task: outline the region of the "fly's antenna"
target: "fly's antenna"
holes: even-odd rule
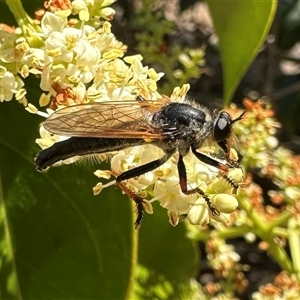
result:
[[[232,123],[236,122],[242,119],[246,112],[245,110],[244,112],[242,112],[240,116],[235,119],[232,120]]]

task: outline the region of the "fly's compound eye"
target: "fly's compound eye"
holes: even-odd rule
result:
[[[227,112],[223,111],[217,116],[214,122],[213,129],[213,136],[216,142],[219,142],[224,140],[228,138],[230,134],[232,122],[230,115]]]

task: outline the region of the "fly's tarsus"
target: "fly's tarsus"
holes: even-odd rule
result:
[[[136,206],[136,215],[137,215],[136,219],[134,223],[134,226],[136,230],[140,228],[144,215],[144,206],[143,201],[145,200],[141,197],[137,195],[132,191],[123,183],[119,181],[116,181],[117,185],[121,188],[121,190],[125,193],[135,202]]]
[[[237,192],[240,186],[240,184],[236,182],[236,181],[229,177],[227,176],[229,175],[224,174],[220,174],[221,177],[231,186],[232,186],[233,190],[233,194],[237,194]]]
[[[227,168],[241,168],[241,166],[239,162],[231,159],[228,159],[227,162],[227,164],[225,164],[229,167]]]
[[[137,231],[141,226],[141,225],[144,215],[144,206],[142,201],[138,201],[140,202],[136,202],[136,212],[137,216],[136,220],[134,224],[134,227]]]

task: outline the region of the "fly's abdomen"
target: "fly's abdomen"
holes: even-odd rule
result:
[[[58,162],[72,157],[104,153],[106,152],[115,151],[142,144],[145,144],[145,141],[141,139],[126,139],[118,138],[120,139],[112,138],[111,139],[105,138],[90,138],[72,137],[66,140],[56,143],[50,147],[39,152],[35,160],[36,167],[39,171],[43,171]]]

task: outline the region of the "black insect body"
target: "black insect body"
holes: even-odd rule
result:
[[[139,229],[143,216],[143,199],[133,193],[122,181],[150,172],[165,163],[174,153],[178,152],[179,156],[177,165],[180,185],[182,192],[188,195],[198,193],[205,199],[212,214],[219,215],[218,211],[213,205],[206,194],[200,188],[188,189],[186,169],[182,158],[191,150],[197,158],[205,163],[216,167],[226,173],[231,166],[236,168],[237,164],[229,159],[229,151],[228,140],[231,134],[232,124],[242,118],[243,114],[233,120],[226,111],[211,111],[207,108],[192,102],[172,102],[166,97],[159,101],[146,101],[139,95],[136,101],[112,101],[78,105],[67,107],[57,111],[44,122],[45,129],[54,134],[72,136],[67,140],[56,143],[52,146],[39,152],[35,160],[36,167],[41,172],[60,161],[71,157],[115,151],[139,145],[152,144],[162,149],[165,154],[161,158],[129,170],[117,176],[116,182],[135,202],[137,206],[137,218],[134,226]],[[224,164],[211,157],[197,151],[203,144],[215,142],[222,148],[228,163]]]
[[[177,148],[180,154],[180,149],[188,149],[196,143],[202,144],[202,141],[211,133],[212,123],[209,115],[204,113],[204,111],[197,109],[186,103],[170,103],[154,114],[151,121],[154,126],[163,130],[164,142],[167,148]],[[182,156],[186,154],[185,150],[182,154]],[[159,147],[164,148],[164,144]],[[195,144],[196,149],[198,148]]]

